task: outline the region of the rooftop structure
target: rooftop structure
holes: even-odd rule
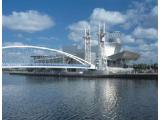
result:
[[[110,73],[110,71],[113,73],[120,71],[130,71],[133,69],[127,69],[128,65],[128,61],[133,61],[138,59],[140,55],[137,53],[129,51],[122,51],[121,49],[123,46],[120,41],[121,41],[121,37],[120,32],[117,31],[113,32],[106,32],[105,29],[105,24],[101,25],[99,25],[97,36],[98,45],[92,46],[92,41],[91,30],[89,29],[85,29],[84,36],[82,36],[82,40],[84,40],[84,46],[79,47],[78,45],[66,46],[63,47],[63,50],[59,50],[42,47],[34,46],[11,46],[3,47],[3,59],[4,57],[3,67],[15,67],[42,68],[55,68],[53,69],[59,68],[64,69],[62,68],[69,69],[67,68],[80,69],[95,69],[98,71],[102,71]],[[9,54],[6,54],[5,55],[4,49],[6,52],[10,50]]]
[[[90,33],[90,31],[86,32],[86,29],[85,32],[85,37],[83,37],[85,42],[84,47],[79,48],[74,46],[73,48],[72,46],[68,47],[70,49],[66,49],[66,45],[65,47],[64,45],[63,50],[67,52],[72,51],[73,54],[78,56],[95,65],[96,65],[97,70],[100,70],[107,71],[109,67],[116,67],[121,68],[121,69],[126,67],[129,61],[133,61],[137,60],[140,56],[139,54],[131,51],[122,51],[122,49],[120,49],[124,46],[121,43],[121,35],[119,31],[110,32],[106,32],[105,29],[105,23],[102,27],[102,25],[99,25],[98,37],[97,42],[98,40],[98,45],[94,46],[91,46],[92,40]],[[87,42],[88,40],[88,44]]]
[[[123,51],[116,54],[112,54],[114,55],[109,56],[109,59],[114,60],[120,60],[118,59],[123,60],[137,60],[139,58],[139,54],[133,52],[127,51]]]

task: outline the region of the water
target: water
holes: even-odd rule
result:
[[[137,80],[115,79],[101,79],[67,78],[62,78],[30,76],[24,76],[3,74],[3,120],[157,120],[158,114],[157,116],[158,107],[157,109],[158,101],[157,80]]]

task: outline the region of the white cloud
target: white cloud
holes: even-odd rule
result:
[[[93,31],[91,31],[92,39],[96,39],[97,39],[97,34],[96,34],[98,30],[98,24],[101,23],[101,24],[105,23],[107,27],[106,26],[107,30],[110,26],[115,25],[121,24],[125,22],[126,16],[121,13],[117,11],[106,11],[105,9],[101,8],[95,8],[90,16],[88,21],[85,20],[79,21],[70,25],[69,25],[68,29],[70,30],[69,33],[68,38],[70,39],[78,42],[83,40],[83,38],[82,38],[84,34],[84,28],[89,28]],[[96,43],[98,43],[94,40],[93,41],[94,45]],[[92,34],[93,33],[95,34]]]
[[[68,28],[70,32],[70,34],[69,32],[68,38],[75,41],[79,41],[83,40],[84,31],[85,27],[86,29],[90,28],[90,24],[86,21],[80,21],[76,23],[73,23],[71,26],[70,24]]]
[[[158,24],[158,8],[159,7],[156,6],[152,7],[152,9],[148,12],[147,12],[142,15],[141,14],[140,20],[141,18],[141,26],[145,27],[149,27],[156,28],[157,30]]]
[[[139,44],[138,46],[127,45],[123,47],[125,48],[123,49],[133,51],[138,53],[139,55],[140,53],[140,58],[135,62],[144,63],[157,62],[158,58],[157,60],[157,54],[158,56],[157,52],[158,52],[157,42],[153,43],[148,44],[150,43],[146,44],[148,43]]]
[[[73,24],[69,26],[70,33],[69,33],[68,37],[73,40],[77,42],[77,41],[83,43],[83,30],[84,30],[82,26],[87,25],[85,26],[89,25],[91,29],[92,44],[96,45],[98,40],[97,34],[98,30],[98,24],[101,23],[101,24],[106,23],[106,30],[109,31],[116,27],[122,29],[120,28],[130,29],[128,32],[130,33],[125,33],[125,30],[121,35],[121,41],[125,50],[128,50],[139,53],[142,55],[138,61],[140,62],[144,62],[157,61],[157,41],[156,43],[158,33],[157,30],[157,6],[151,6],[147,7],[146,3],[142,3],[136,2],[132,8],[127,10],[123,13],[118,11],[108,11],[102,8],[95,8],[89,18],[89,19],[84,20]],[[149,43],[150,41],[147,40],[152,40],[152,42],[156,42],[154,43]]]
[[[123,27],[121,28],[127,29],[131,28],[133,26],[139,24],[139,20],[140,16],[139,18],[139,13],[137,9],[129,9],[128,11],[127,9],[125,16],[126,14],[126,22],[120,26]]]
[[[123,48],[123,50],[127,50],[136,52],[137,50],[137,45],[136,47],[134,46],[128,45],[124,45]]]
[[[86,28],[90,28],[90,24],[86,21],[78,21],[80,22],[74,23],[71,25],[70,24],[68,28],[71,30],[77,31],[81,31],[85,29]]]
[[[142,38],[153,39],[157,39],[157,37],[158,33],[156,29],[152,28],[146,28],[139,27],[135,28],[135,30],[133,31],[133,35],[137,38]]]
[[[23,34],[19,33],[17,35],[18,38],[23,38]]]
[[[139,50],[142,51],[153,51],[157,50],[158,44],[157,46],[157,42],[149,44],[145,44],[147,43],[141,44],[139,46]]]
[[[54,22],[48,15],[37,12],[39,11],[32,10],[28,10],[30,11],[22,12],[12,12],[12,14],[7,16],[8,15],[3,15],[3,26],[7,28],[12,30],[16,30],[28,32],[34,32],[43,30],[49,28],[54,25],[56,24]]]
[[[139,44],[144,44],[145,42],[145,40],[143,39],[135,39],[135,43],[141,45]]]
[[[127,10],[126,11],[125,16],[126,14],[126,22],[120,26],[125,29],[130,29],[135,27],[136,25],[144,27],[152,27],[157,28],[158,22],[157,17],[158,19],[158,13],[157,15],[158,10],[157,5],[155,6],[152,5],[154,4],[149,3],[146,1],[143,2],[133,1],[131,5],[130,6],[131,8]]]
[[[134,39],[131,35],[127,35],[123,34],[121,36],[121,40],[122,44],[125,43],[134,43],[135,41],[135,37]]]
[[[33,50],[33,53],[36,55],[46,55],[47,54],[46,51],[38,49],[34,49],[36,50]]]
[[[120,24],[125,22],[126,18],[127,17],[123,14],[117,11],[108,11],[102,8],[95,8],[92,13],[90,17],[91,22],[96,23],[94,22],[99,23],[105,23],[111,25],[109,24],[114,25]]]
[[[68,38],[75,41],[76,42],[81,41],[79,40],[83,40],[83,39],[80,33],[75,32],[73,31],[74,32],[70,32],[68,36]]]
[[[49,37],[45,36],[41,36],[34,39],[41,40],[48,40],[46,41],[58,40],[58,38],[51,36]]]
[[[151,14],[154,15],[158,15],[158,6],[156,6],[151,10]]]
[[[5,41],[4,46],[21,46],[26,45],[24,43],[20,42],[6,42]]]
[[[158,62],[158,57],[157,52],[153,51],[144,51],[140,53],[141,55],[137,62],[142,63],[153,63]]]
[[[91,45],[94,46],[98,45],[98,40],[94,39],[92,40],[91,41]]]

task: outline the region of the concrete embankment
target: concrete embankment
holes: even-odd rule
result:
[[[151,74],[145,73],[147,74],[142,73],[144,74],[140,73],[138,74],[116,74],[102,75],[97,75],[94,77],[100,78],[121,78],[125,79],[123,78],[128,79],[157,79],[158,81],[158,74]],[[93,77],[95,76],[91,76]]]
[[[64,73],[55,73],[39,72],[21,72],[13,71],[15,72],[10,72],[10,74],[15,75],[25,75],[40,76],[48,76],[63,77],[80,77],[95,78],[116,78],[131,79],[153,79],[158,80],[158,74],[156,73],[138,73],[134,74],[136,73],[130,74],[132,73],[128,74],[85,74],[72,72]]]

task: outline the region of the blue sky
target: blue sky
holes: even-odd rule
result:
[[[122,37],[123,49],[133,51],[138,51],[141,55],[140,62],[157,62],[157,0],[93,0],[43,0],[24,0],[26,1],[18,0],[13,1],[9,0],[3,0],[3,12],[3,45],[31,45],[46,46],[52,48],[59,48],[64,45],[77,44],[82,44],[83,40],[82,41],[83,29],[85,27],[91,27],[93,35],[93,43],[96,44],[96,26],[100,23],[106,23],[106,27],[108,31],[121,31]]]

